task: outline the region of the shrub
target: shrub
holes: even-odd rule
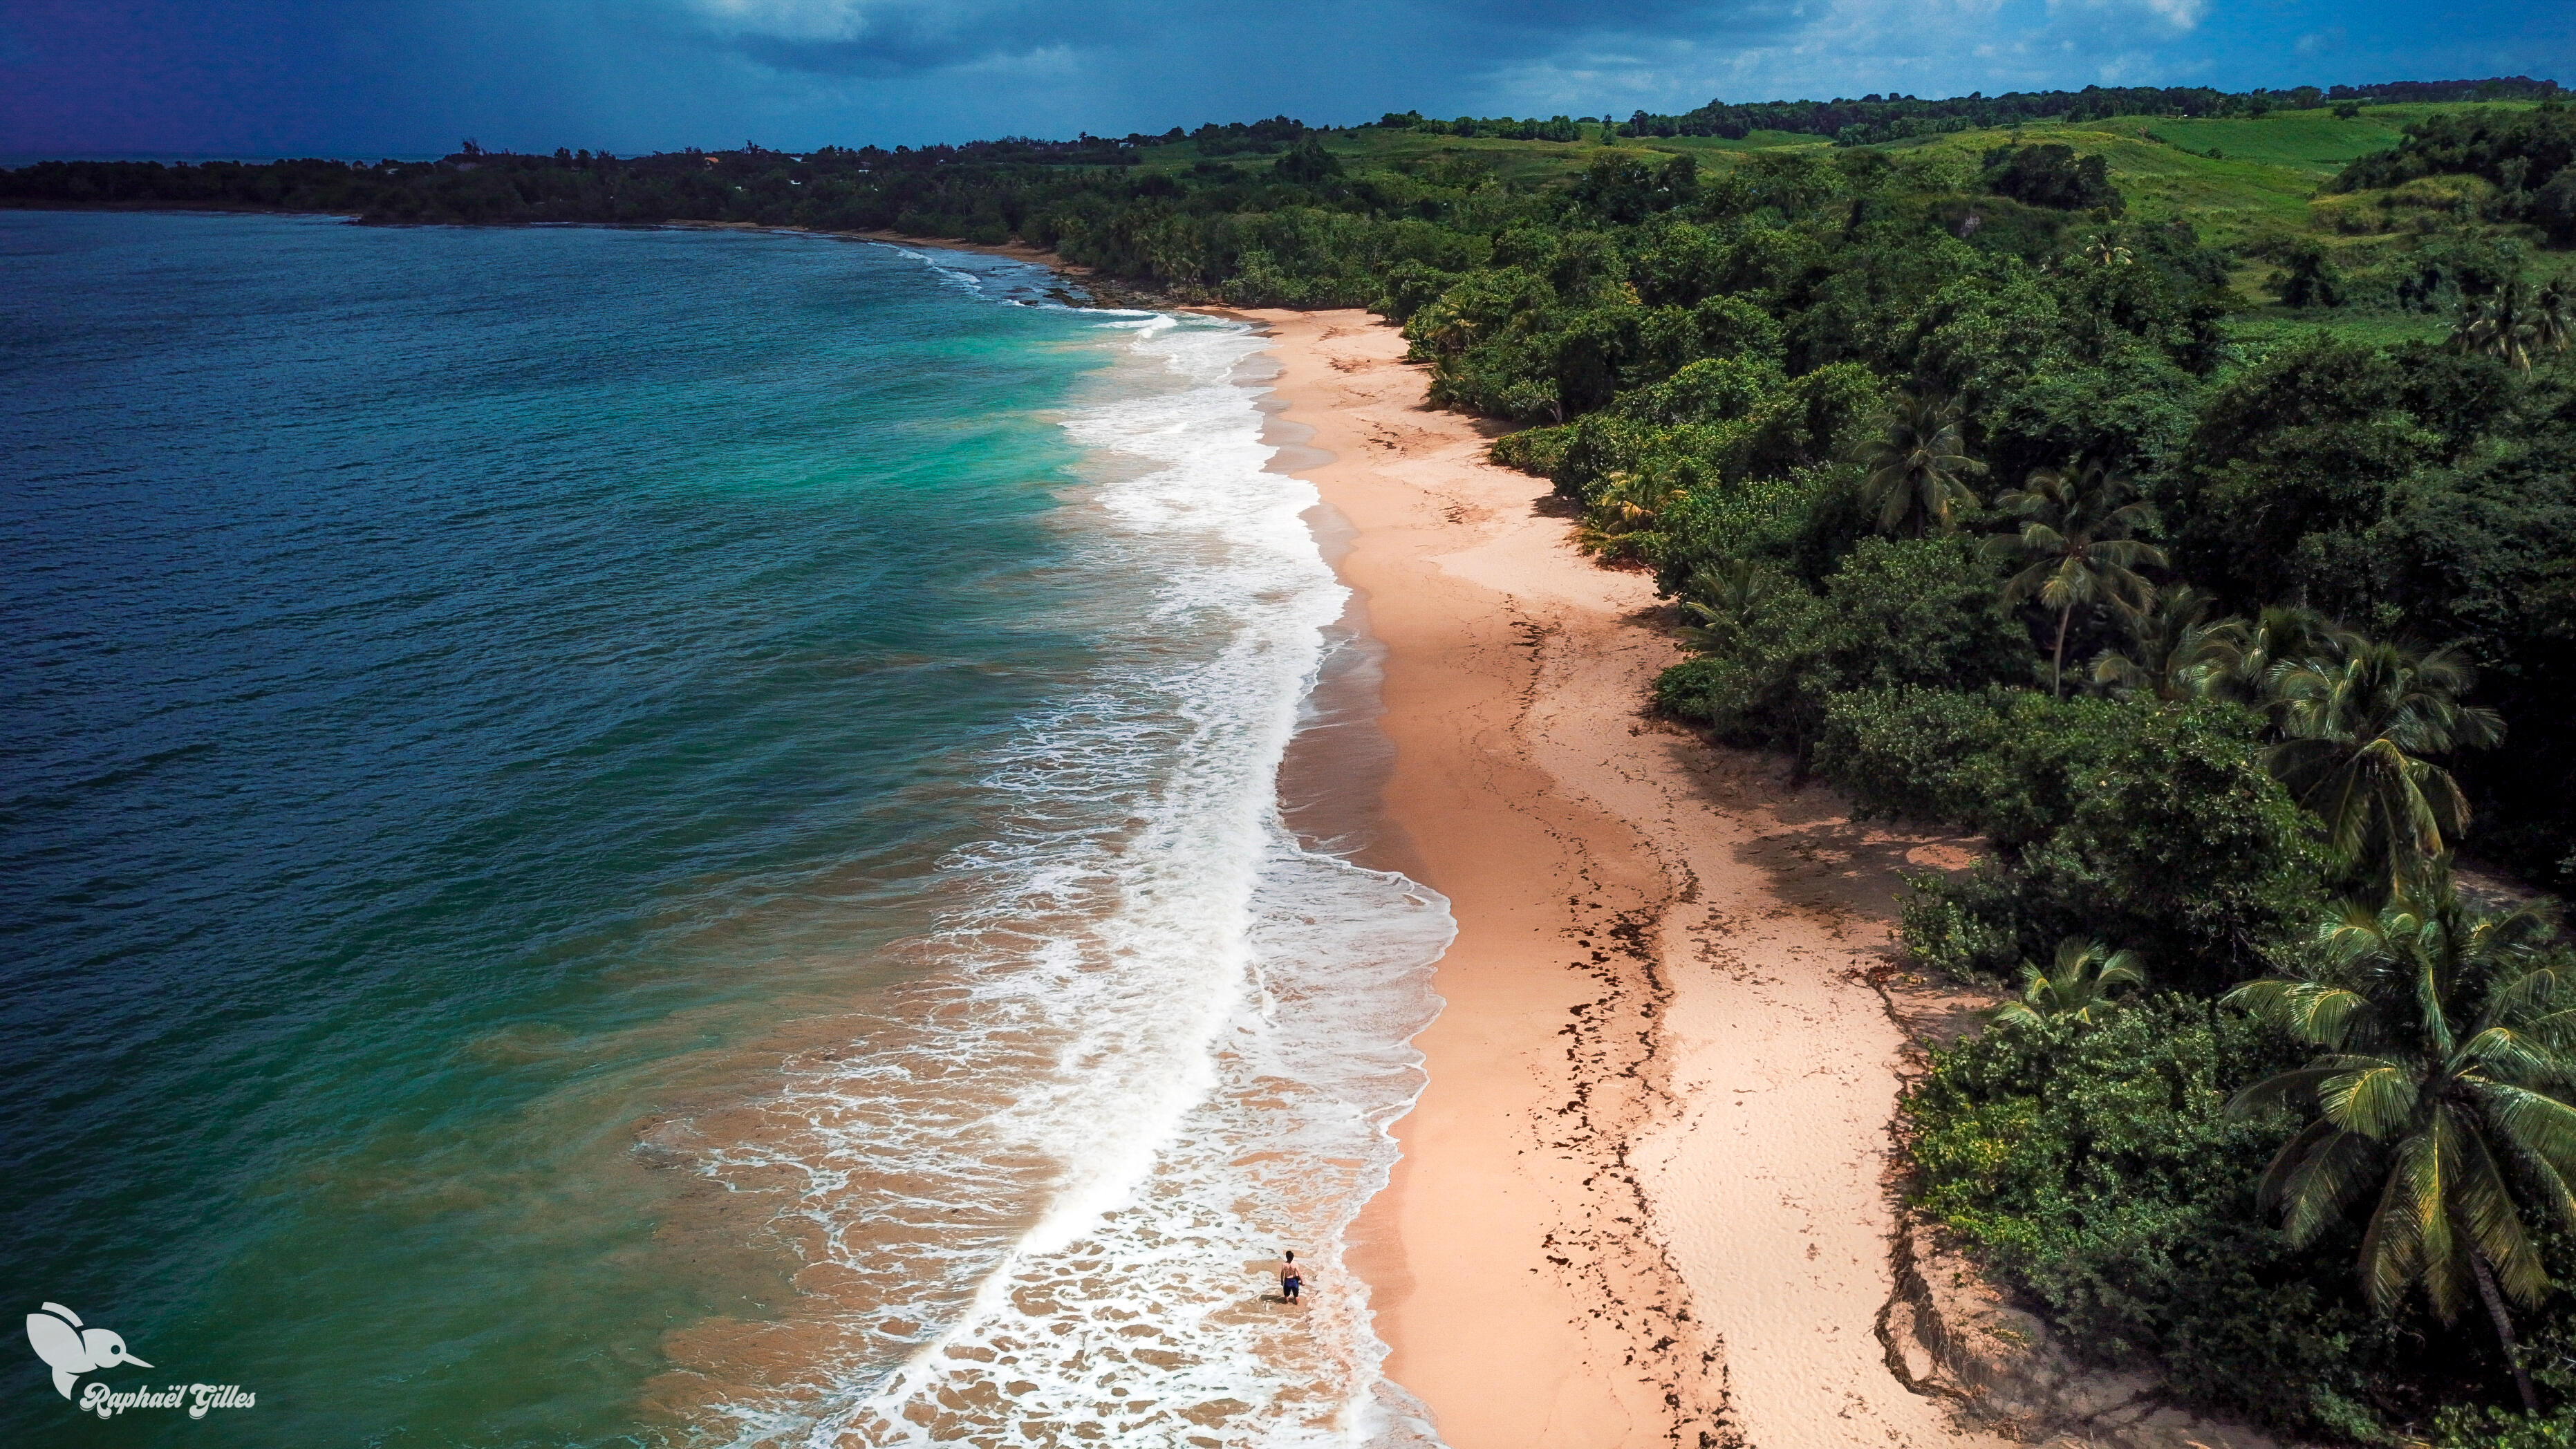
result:
[[[1775,361],[1737,356],[1716,356],[1692,362],[1662,382],[1622,396],[1615,410],[1624,417],[1667,426],[1731,421],[1748,415],[1783,387],[1786,381]]]
[[[1648,556],[1658,565],[1658,587],[1668,595],[1685,591],[1695,576],[1716,573],[1737,562],[1760,562],[1786,568],[1801,578],[1820,578],[1831,570],[1831,557],[1851,541],[1836,528],[1841,514],[1857,508],[1841,506],[1853,492],[1846,468],[1799,469],[1783,477],[1715,484],[1693,489],[1666,507]]]
[[[2060,143],[1997,147],[1983,156],[1983,184],[1994,194],[2036,206],[2062,210],[2108,209],[2116,214],[2124,207],[2121,196],[2108,180],[2106,159],[2098,155],[2079,157],[2070,146]]]
[[[2183,1398],[2298,1432],[2379,1436],[2364,1403],[2403,1345],[2397,1326],[2374,1319],[2349,1292],[2354,1235],[2347,1233],[2300,1252],[2260,1221],[2253,1192],[2279,1135],[2278,1124],[2229,1121],[2222,1109],[2235,1088],[2298,1060],[2295,1050],[2252,1023],[2189,999],[2168,994],[2123,1006],[2102,1026],[2006,1026],[1933,1053],[1929,1073],[1904,1099],[1919,1209],[1964,1238],[1972,1253],[2058,1325],[2078,1351],[2101,1362],[2157,1369]]]
[[[1981,861],[1963,876],[1947,878],[1929,874],[1907,876],[1908,894],[1900,908],[1900,932],[1908,950],[1918,963],[1958,981],[2007,982],[2025,955],[2013,926],[2013,884],[1992,861]]]
[[[2301,241],[2293,247],[2281,272],[2274,277],[2272,286],[2282,305],[2294,308],[2330,308],[2342,305],[2345,299],[2345,284],[2343,276],[2324,247],[2313,241]]]
[[[1767,586],[1745,593],[1743,617],[1728,621],[1723,653],[1677,665],[1657,682],[1657,703],[1670,712],[1707,723],[1731,743],[1788,748],[1804,763],[1835,695],[1845,691],[1963,680],[1978,683],[2028,673],[2026,643],[1997,603],[1993,567],[1971,541],[1955,537],[1896,541],[1869,537],[1852,550],[1818,593],[1774,569]]]
[[[1851,790],[1865,808],[1954,823],[1992,837],[2002,859],[1965,885],[1926,884],[1922,889],[1947,907],[1918,906],[1907,922],[1909,947],[1929,963],[1995,974],[1999,939],[2036,960],[2058,939],[2075,934],[2120,941],[2147,950],[2161,981],[2203,990],[2221,989],[2262,966],[2266,950],[2300,932],[2315,916],[2326,868],[2313,823],[2266,770],[2256,717],[2232,705],[2047,698],[2032,691],[1992,689],[1980,694],[1919,688],[1846,693],[1829,701],[1815,747],[1816,769]]]
[[[1489,460],[1499,465],[1539,476],[1552,476],[1561,467],[1574,430],[1566,426],[1546,426],[1521,429],[1498,438],[1488,448]]]

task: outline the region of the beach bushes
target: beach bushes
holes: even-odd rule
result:
[[[1069,260],[1187,294],[1241,306],[1366,307],[1387,302],[1391,287],[1407,287],[1416,306],[1434,278],[1444,282],[1475,259],[1482,249],[1442,228],[1412,219],[1382,219],[1313,204],[1314,198],[1297,191],[1266,210],[1208,214],[1174,201],[1145,200],[1119,209],[1096,205],[1057,207],[1032,224],[1037,234]]]
[[[2037,1004],[1997,1013],[1983,1035],[1934,1050],[1903,1104],[1916,1205],[2060,1327],[2079,1355],[2156,1370],[2187,1397],[2296,1433],[2352,1442],[2559,1444],[2576,1421],[2576,1305],[2550,1287],[2576,1269],[2576,1221],[2555,1175],[2569,1145],[2551,1128],[2571,1113],[2564,1003],[2570,955],[2545,913],[2478,909],[2437,872],[2387,897],[2347,899],[2320,910],[2265,974],[2225,996],[2088,997],[2061,963],[2062,991],[2028,993]],[[2517,1380],[2524,1413],[2506,1414],[2476,1403]]]
[[[2536,1415],[2456,1404],[2440,1410],[2430,1442],[2433,1449],[2576,1449],[2576,1407]],[[2564,1353],[2551,1353],[2534,1375],[2561,1402],[2576,1402],[2576,1377],[2560,1366],[2568,1360]]]
[[[2329,864],[2311,821],[2268,769],[2259,718],[2236,705],[2211,700],[2172,705],[2151,698],[2058,700],[2028,689],[1911,689],[1848,692],[1829,701],[1816,749],[1816,772],[1845,786],[1866,809],[1960,825],[1990,838],[1997,856],[1959,883],[1924,881],[1906,916],[1908,945],[1926,962],[1970,979],[2005,979],[2018,959],[2041,957],[2051,942],[2079,933],[2118,940],[2145,951],[2166,984],[2221,991],[2264,965],[2266,950],[2315,918]]]
[[[1902,1114],[1917,1175],[1916,1204],[2054,1322],[2077,1353],[2108,1365],[2152,1365],[2185,1397],[2288,1431],[2346,1441],[2383,1442],[2382,1412],[2409,1407],[2386,1396],[2389,1381],[2415,1369],[2407,1328],[2371,1314],[2350,1287],[2358,1230],[2343,1231],[2296,1250],[2257,1211],[2255,1187],[2284,1130],[2276,1121],[2230,1119],[2224,1106],[2238,1088],[2300,1060],[2287,1043],[2245,1018],[2170,992],[2122,1006],[2100,1027],[2053,1021],[2005,1027],[1933,1052],[1926,1077],[1905,1097]]]
[[[1788,749],[1804,766],[1838,695],[1854,690],[2028,677],[2025,645],[1997,602],[1992,565],[1966,539],[1862,540],[1817,590],[1772,564],[1747,560],[1718,578],[1704,578],[1698,602],[1709,653],[1666,670],[1656,683],[1656,703],[1671,714],[1705,723],[1729,743]]]
[[[2231,986],[2305,961],[2330,894],[2389,890],[2413,857],[2390,841],[2329,849],[2325,825],[2282,782],[2301,752],[2382,759],[2424,783],[2451,767],[2443,733],[2402,723],[2445,702],[2349,709],[2284,751],[2306,714],[2281,681],[2345,679],[2353,658],[2421,659],[2403,639],[2458,640],[2512,724],[2505,751],[2457,766],[2475,796],[2476,840],[2576,884],[2576,722],[2553,702],[2576,693],[2576,398],[2537,279],[2518,292],[2529,242],[2469,226],[2547,156],[2464,190],[2438,221],[2380,249],[2266,244],[2288,302],[2341,320],[2479,303],[2450,348],[2324,334],[2247,345],[2229,323],[2246,257],[2205,245],[2186,219],[2128,222],[2104,159],[2061,145],[2005,145],[1982,154],[1758,153],[1721,167],[1606,153],[1552,194],[1522,195],[1446,161],[1394,182],[1319,174],[1320,207],[1487,197],[1475,255],[1421,248],[1367,270],[1441,402],[1529,425],[1491,448],[1580,509],[1582,547],[1653,568],[1696,654],[1656,680],[1656,705],[1729,744],[1780,750],[1870,811],[1951,825],[1993,845],[1975,870],[1912,882],[1901,930],[1917,962],[1961,977],[2003,982],[2071,940],[2137,952],[2158,992],[2089,1025],[2033,1020],[1940,1051],[1906,1108],[1921,1204],[2089,1357],[2157,1368],[2183,1396],[2312,1437],[2383,1443],[2399,1424],[2452,1441],[2561,1442],[2562,1421],[2486,1415],[2507,1378],[2491,1340],[2364,1303],[2354,1286],[2355,1224],[2295,1248],[2258,1206],[2257,1185],[2287,1121],[2226,1116],[2229,1094],[2300,1056],[2284,1035],[2215,1005]],[[1240,250],[1240,286],[1286,298],[1372,235],[1324,227],[1332,245]],[[2153,506],[2080,540],[2078,509],[2033,510],[2046,478]],[[2109,590],[2093,543],[2125,546],[2142,586]],[[2547,226],[2561,197],[2525,189],[2512,204]],[[2557,1305],[2533,1321],[2535,1342],[2561,1343]]]
[[[1549,475],[1559,495],[1591,505],[1617,476],[1661,471],[1687,477],[1677,488],[1699,489],[1703,484],[1741,485],[1823,465],[1846,451],[1885,397],[1885,383],[1857,364],[1832,365],[1791,379],[1770,356],[1738,354],[1694,360],[1656,382],[1621,393],[1614,405],[1561,427],[1532,429],[1497,440],[1490,453],[1495,461]],[[1731,550],[1722,539],[1710,538],[1687,552],[1695,560]]]

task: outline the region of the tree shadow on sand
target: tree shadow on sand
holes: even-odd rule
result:
[[[1989,987],[1927,974],[1906,952],[1894,933],[1898,914],[1910,891],[1905,876],[1963,874],[1988,852],[1982,837],[1911,821],[1859,818],[1844,793],[1818,780],[1792,784],[1793,766],[1787,756],[1728,747],[1673,721],[1648,714],[1642,728],[1662,736],[1693,797],[1750,832],[1728,846],[1729,858],[1755,871],[1778,906],[1807,919],[1864,952],[1870,963],[1857,974],[1882,996],[1908,1036],[1946,1041],[1975,1030],[1982,1010],[1997,998]]]

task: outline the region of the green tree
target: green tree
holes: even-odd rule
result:
[[[2284,1430],[2280,1436],[2339,1443],[2387,1442],[2360,1402],[2387,1385],[2387,1347],[2397,1337],[2348,1291],[2338,1273],[2350,1260],[2329,1246],[2297,1251],[2254,1211],[2254,1186],[2278,1141],[2269,1126],[2224,1115],[2233,1090],[2301,1059],[2262,1024],[2183,995],[2138,992],[2101,1026],[2054,1024],[1982,1032],[1928,1052],[1925,1073],[1903,1098],[1918,1210],[1957,1233],[1978,1259],[2067,1339],[2112,1360],[2145,1360],[2178,1397]]]
[[[1991,839],[1996,855],[1967,878],[1929,884],[1923,915],[1906,908],[1907,943],[1929,962],[1964,974],[2008,977],[2022,957],[2039,958],[2068,936],[2116,940],[2145,954],[2172,985],[2211,993],[2264,968],[2269,948],[2303,930],[2322,906],[2319,880],[2329,863],[2310,818],[2265,766],[2260,719],[2232,703],[2052,698],[2033,690],[1997,688],[1978,694],[1917,688],[1852,691],[1831,700],[1817,740],[1816,769],[1870,811],[1955,823]],[[1934,933],[1980,943],[1965,957],[1916,930],[1947,917]]]
[[[1306,185],[1316,185],[1341,174],[1343,170],[1340,160],[1325,150],[1318,139],[1309,136],[1290,148],[1273,163],[1274,172],[1281,180]]]
[[[2383,863],[2393,881],[2417,874],[2446,854],[2469,821],[2470,804],[2448,772],[2425,757],[2463,747],[2488,747],[2501,742],[2505,726],[2494,710],[2461,703],[2475,675],[2454,645],[2420,653],[2408,646],[2338,630],[2317,639],[2313,652],[2271,666],[2265,681],[2280,738],[2267,759],[2276,776],[2327,825],[2329,841],[2349,859]]]
[[[1999,146],[1984,153],[1982,181],[1991,192],[2031,205],[2069,211],[2106,208],[2115,215],[2123,209],[2121,194],[2109,183],[2106,158],[2099,155],[2079,156],[2070,146],[2058,143]]]
[[[2328,639],[2341,627],[2317,611],[2297,604],[2266,607],[2253,619],[2230,618],[2208,627],[2196,644],[2193,660],[2195,693],[2260,707],[2276,668],[2326,652]]]
[[[1694,616],[1704,621],[1703,638],[1720,648],[1666,670],[1655,684],[1658,704],[1676,715],[1706,722],[1730,743],[1788,749],[1802,774],[1831,698],[1842,691],[1919,684],[1980,685],[2027,672],[2021,631],[1997,607],[1990,563],[1963,537],[1898,540],[1867,536],[1849,552],[1818,594],[1773,565],[1763,564],[1733,584],[1713,578]]]
[[[2106,649],[2096,656],[2089,675],[2095,691],[2119,696],[2143,694],[2169,702],[2205,695],[2222,631],[2239,621],[2210,621],[2216,600],[2207,592],[2185,583],[2159,589],[2149,608],[2128,618],[2132,638],[2125,649]]]
[[[1963,438],[1961,410],[1955,400],[1928,391],[1901,394],[1883,418],[1880,433],[1862,441],[1856,457],[1867,470],[1864,494],[1877,514],[1880,531],[1893,534],[1907,528],[1918,537],[1931,530],[1953,532],[1962,514],[1978,506],[1978,499],[1963,480],[1987,472],[1986,464],[1968,455]]]
[[[2392,1314],[2419,1285],[2438,1320],[2455,1323],[2472,1291],[2482,1301],[2530,1412],[2538,1405],[2519,1357],[2507,1301],[2535,1307],[2553,1287],[2525,1224],[2521,1195],[2566,1227],[2576,1228],[2576,1108],[2565,1097],[2576,1076],[2576,998],[2560,965],[2540,953],[2555,927],[2535,911],[2472,917],[2438,877],[2379,906],[2349,901],[2321,924],[2311,967],[2298,975],[2247,982],[2223,999],[2321,1052],[2304,1066],[2256,1082],[2232,1099],[2230,1115],[2244,1117],[2281,1105],[2314,1114],[2278,1151],[2259,1189],[2263,1210],[2279,1214],[2293,1243],[2311,1243],[2366,1195],[2376,1195],[2356,1266],[2373,1307]]]
[[[2118,244],[2114,238],[2104,233],[2087,236],[2079,254],[2084,261],[2097,267],[2126,266],[2133,264],[2134,258],[2130,248]]]
[[[1990,1015],[1999,1024],[2035,1025],[2048,1020],[2086,1025],[2100,1024],[2117,1006],[2112,994],[2124,987],[2142,987],[2146,980],[2142,959],[2131,950],[2113,951],[2101,942],[2070,937],[2058,943],[2053,962],[2047,969],[2027,960],[2022,963],[2022,996],[1995,1009]]]
[[[2272,285],[2283,306],[2300,308],[2341,306],[2345,299],[2346,285],[2344,276],[2324,247],[2315,241],[2302,241],[2294,247],[2282,272],[2274,274]]]
[[[2497,358],[2519,371],[2529,372],[2535,347],[2542,346],[2541,308],[2520,279],[2508,280],[2481,304],[2465,305],[2448,342],[2455,351]]]
[[[2533,345],[2554,355],[2564,355],[2576,339],[2576,298],[2571,298],[2569,280],[2563,276],[2550,280],[2536,295],[2531,311]]]
[[[2136,569],[2165,565],[2164,551],[2131,536],[2154,523],[2153,506],[2132,498],[2129,480],[2097,463],[2076,474],[2055,470],[2034,471],[2024,487],[1999,496],[1999,508],[2023,520],[2019,532],[1995,539],[1997,554],[2025,565],[2003,584],[2002,596],[2009,605],[2033,599],[2058,616],[2052,648],[2052,694],[2062,697],[2064,650],[2076,609],[2106,603],[2131,618],[2153,601],[2156,588]]]

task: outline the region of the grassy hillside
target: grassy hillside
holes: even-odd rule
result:
[[[2428,228],[2516,245],[2518,232],[2459,219],[2476,208],[2485,187],[2474,178],[2430,178],[2392,193],[2321,194],[2320,189],[2350,162],[2396,144],[2407,124],[2438,114],[2526,112],[2531,102],[2370,105],[2347,117],[2328,109],[2284,110],[2253,118],[2126,117],[1961,132],[1878,148],[1893,156],[1951,155],[1966,172],[1994,147],[2057,143],[2106,159],[2112,181],[2127,200],[2126,225],[2184,222],[2205,242],[2231,253],[2227,283],[2238,310],[2226,323],[2229,334],[2250,348],[2265,348],[2322,330],[2372,345],[2439,340],[2450,327],[2447,312],[2367,306],[2318,309],[2281,306],[2273,293],[2283,253],[2304,243],[2322,248],[2341,272],[2364,278],[2405,265]],[[1512,141],[1365,128],[1329,133],[1322,143],[1353,174],[1379,170],[1438,176],[1485,174],[1506,185],[1566,184],[1606,157],[1687,154],[1713,172],[1764,156],[1799,154],[1828,157],[1838,148],[1815,135],[1758,131],[1740,140],[1713,137],[1627,138],[1604,146],[1596,128],[1581,142]],[[1145,167],[1182,174],[1200,162],[1193,145],[1146,149]],[[2526,257],[2530,276],[2547,271],[2546,264]]]
[[[2328,109],[2282,110],[2254,118],[2126,117],[1959,132],[1880,148],[1895,156],[1949,153],[1968,171],[1993,147],[2058,142],[2107,159],[2112,180],[2127,200],[2127,223],[2186,222],[2207,242],[2235,253],[2227,280],[2241,310],[2229,330],[2246,343],[2264,346],[2320,327],[2375,345],[2436,338],[2448,328],[2444,315],[2376,309],[2303,310],[2279,306],[2269,291],[2281,250],[2306,240],[2327,249],[2343,271],[2365,274],[2403,260],[2410,225],[2454,214],[2477,201],[2475,180],[2418,185],[2391,201],[2378,192],[2324,197],[2319,189],[2353,160],[2396,144],[2405,125],[2435,114],[2524,111],[2530,102],[2371,105],[2347,117]],[[1554,142],[1455,137],[1372,127],[1326,133],[1321,144],[1353,174],[1382,171],[1447,178],[1483,175],[1506,185],[1538,187],[1569,182],[1606,156],[1687,154],[1714,172],[1759,156],[1832,154],[1833,143],[1809,134],[1757,131],[1739,140],[1714,137],[1627,138],[1605,146],[1595,125],[1581,142]],[[1142,169],[1179,176],[1212,163],[1251,172],[1268,158],[1203,159],[1194,143],[1143,147]]]
[[[2375,105],[2347,118],[2326,109],[2277,111],[2259,118],[2120,117],[2077,124],[2049,123],[1959,132],[1880,148],[1892,154],[1949,150],[1971,161],[1996,146],[2058,142],[2105,157],[2136,221],[2190,220],[2212,242],[2231,246],[2279,240],[2309,231],[2319,188],[2353,160],[2396,144],[2406,124],[2435,114],[2526,111],[2530,102],[2491,102],[2448,105]],[[1571,179],[1605,153],[1688,154],[1715,168],[1752,156],[1788,152],[1831,153],[1833,143],[1812,135],[1757,131],[1742,140],[1711,137],[1625,138],[1605,148],[1595,125],[1586,141],[1570,143],[1451,137],[1371,127],[1323,133],[1323,145],[1352,171],[1424,169],[1472,157],[1500,181],[1536,184]],[[1181,173],[1202,159],[1194,143],[1144,147],[1139,153],[1147,169]]]

